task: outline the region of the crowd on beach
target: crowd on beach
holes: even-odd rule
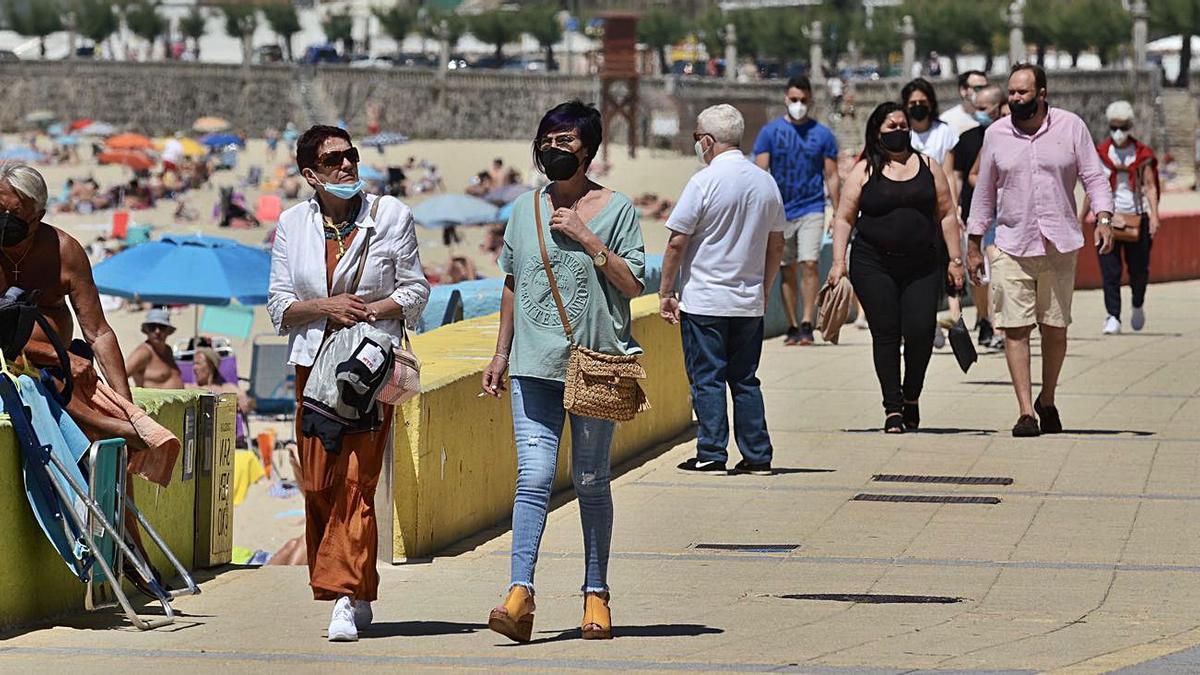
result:
[[[1145,327],[1149,252],[1160,227],[1158,163],[1154,151],[1137,139],[1133,106],[1122,100],[1108,105],[1106,137],[1098,146],[1079,115],[1047,104],[1051,84],[1039,66],[1019,63],[1002,83],[974,70],[959,76],[959,101],[943,111],[930,83],[918,77],[865,118],[861,151],[847,175],[838,172],[839,145],[830,129],[813,118],[813,86],[803,77],[792,78],[779,92],[786,114],[769,122],[748,144],[744,117],[733,105],[715,105],[698,114],[691,135],[700,169],[675,200],[644,194],[636,200],[602,185],[595,164],[604,128],[597,108],[572,100],[547,111],[529,142],[537,177],[511,201],[511,216],[484,241],[505,276],[495,351],[482,375],[480,396],[510,397],[516,453],[510,577],[503,602],[488,613],[489,628],[518,642],[530,641],[535,611],[534,575],[566,418],[571,418],[571,475],[580,504],[584,549],[582,638],[612,638],[608,570],[613,522],[609,450],[616,426],[648,408],[641,386],[643,349],[633,335],[629,303],[647,287],[642,218],[664,218],[668,235],[659,294],[660,317],[678,328],[698,427],[696,455],[677,467],[690,474],[772,476],[773,447],[757,373],[764,339],[764,314],[777,277],[788,324],[785,346],[838,341],[839,331],[856,313],[869,330],[882,405],[882,434],[921,432],[920,400],[930,357],[940,337],[939,308],[947,302],[951,348],[974,354],[973,345],[1004,350],[1017,408],[1014,438],[1063,432],[1055,395],[1067,348],[1077,257],[1097,254],[1105,278],[1106,334]],[[422,165],[410,158],[401,181],[371,186],[360,176],[360,156],[350,132],[318,124],[297,136],[284,192],[290,202],[274,230],[267,311],[277,331],[288,336],[288,362],[296,371],[295,454],[305,501],[306,536],[289,544],[286,560],[307,563],[313,599],[333,602],[326,638],[350,642],[371,625],[379,581],[375,566],[378,531],[373,503],[393,418],[407,383],[393,379],[430,294],[430,273],[421,263],[414,214],[400,196],[445,189],[434,165],[415,184],[407,181]],[[93,389],[103,386],[130,401],[130,385],[176,388],[183,382],[167,339],[173,330],[169,314],[154,308],[142,326],[147,339],[125,359],[104,317],[84,250],[73,238],[49,224],[46,182],[31,166],[0,166],[0,288],[42,292],[35,301],[59,335],[71,336],[78,317],[90,357],[70,364]],[[83,396],[68,409],[91,434],[123,437],[140,453],[158,450],[128,418],[101,415]],[[207,345],[194,345],[195,386],[240,393],[220,372],[220,356]],[[495,160],[465,190],[481,198],[522,183],[520,173]],[[25,367],[54,370],[58,358],[37,330],[22,356]],[[443,275],[445,281],[475,278],[469,259],[457,255]],[[1031,337],[1036,328],[1041,338],[1041,391],[1033,392]],[[733,437],[742,459],[729,468],[727,396],[733,397]],[[977,335],[967,333],[960,298],[974,296]],[[1125,269],[1132,285],[1132,311],[1124,315],[1120,290]],[[817,275],[823,247],[832,246],[832,267],[823,281]],[[1077,184],[1087,193],[1082,210],[1074,203]],[[240,409],[251,413],[254,402],[242,395]]]

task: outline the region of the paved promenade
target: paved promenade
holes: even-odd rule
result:
[[[325,672],[388,668],[520,670],[775,671],[823,673],[927,671],[1196,672],[1200,665],[1200,524],[1200,282],[1151,286],[1145,332],[1101,338],[1103,311],[1099,291],[1075,296],[1076,322],[1058,400],[1067,434],[1015,440],[1009,432],[1017,413],[1001,354],[985,354],[966,377],[947,351],[935,354],[922,401],[923,433],[885,437],[866,331],[847,328],[844,345],[786,349],[778,338],[767,345],[762,372],[779,475],[771,477],[700,477],[680,474],[673,467],[695,450],[686,439],[628,468],[615,483],[616,521],[611,569],[616,640],[607,643],[579,641],[581,550],[577,506],[560,498],[544,537],[534,643],[516,647],[485,629],[486,614],[506,590],[510,536],[504,531],[481,537],[430,563],[384,568],[375,626],[356,644],[328,644],[323,638],[329,606],[309,601],[303,567],[229,571],[203,584],[203,595],[176,601],[185,616],[171,629],[140,634],[110,614],[95,614],[0,639],[0,672]],[[877,474],[1003,478],[997,484],[904,483],[873,480]],[[973,497],[966,503],[855,500],[858,495]]]

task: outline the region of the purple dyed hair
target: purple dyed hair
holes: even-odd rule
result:
[[[577,99],[554,106],[544,115],[539,125],[532,147],[534,164],[539,171],[544,173],[538,146],[539,140],[551,133],[566,131],[576,131],[588,153],[588,159],[584,162],[585,170],[596,156],[603,139],[602,117],[594,105],[586,104]]]

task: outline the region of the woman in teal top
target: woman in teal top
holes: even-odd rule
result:
[[[505,388],[504,373],[510,370],[514,429],[517,452],[517,480],[513,514],[511,581],[505,602],[491,611],[490,628],[520,643],[531,639],[534,608],[534,571],[550,498],[565,413],[563,405],[564,381],[570,349],[541,258],[536,227],[543,228],[547,252],[575,339],[581,346],[611,354],[637,354],[643,351],[632,338],[629,301],[643,292],[645,253],[638,212],[627,197],[589,180],[587,170],[602,142],[602,118],[596,108],[574,101],[554,107],[543,117],[533,144],[535,164],[553,183],[518,198],[507,226],[500,265],[506,276],[496,354],[482,377],[486,393],[499,397]],[[585,553],[583,638],[611,639],[607,572],[613,517],[609,477],[613,422],[571,414],[572,476],[580,506]],[[535,218],[534,199],[541,199],[541,224]]]

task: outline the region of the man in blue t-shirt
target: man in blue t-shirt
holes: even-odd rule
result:
[[[782,288],[781,297],[789,323],[785,345],[812,344],[816,300],[819,288],[818,265],[823,236],[826,228],[825,209],[826,190],[835,209],[839,198],[838,155],[837,142],[831,130],[807,116],[812,98],[812,87],[807,77],[797,76],[788,80],[786,92],[787,115],[769,122],[760,132],[753,149],[757,165],[770,172],[775,179],[783,199],[789,226],[785,232],[787,242],[781,268]],[[800,289],[803,300],[802,319],[797,323],[797,262],[801,269]]]

